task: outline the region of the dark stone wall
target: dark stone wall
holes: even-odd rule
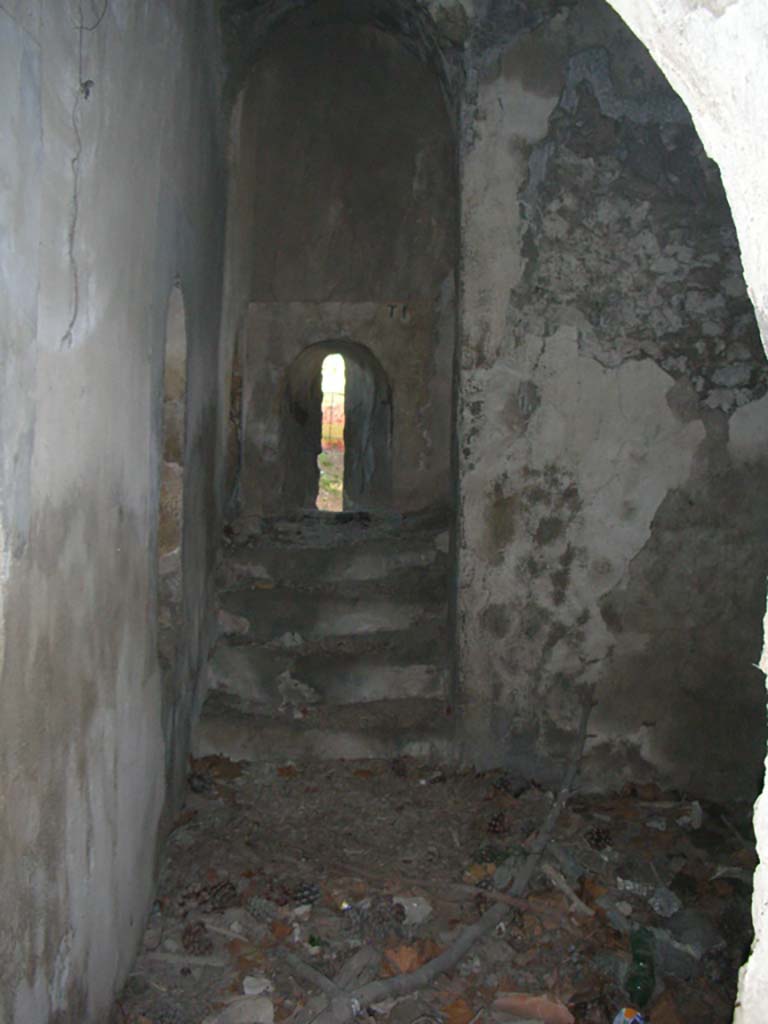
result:
[[[266,50],[257,61],[248,83],[247,137],[258,153],[250,183],[255,208],[252,299],[256,301],[401,301],[413,298],[435,298],[445,277],[453,272],[455,247],[454,157],[450,124],[436,76],[388,34],[366,26],[343,24],[302,28],[289,23],[274,32]]]

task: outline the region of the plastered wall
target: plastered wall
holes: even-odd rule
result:
[[[459,429],[459,683],[469,757],[503,761],[525,771],[553,772],[573,722],[577,687],[594,683],[598,700],[588,766],[595,779],[620,781],[654,772],[672,786],[721,797],[755,795],[765,742],[762,679],[758,668],[765,568],[766,364],[743,280],[737,240],[716,167],[704,154],[685,109],[638,43],[605,4],[588,2],[553,12],[529,6],[527,23],[489,11],[474,29],[472,70],[462,124],[462,321]]]
[[[82,4],[90,31],[79,32],[73,19],[79,5],[42,0],[0,6],[0,537],[0,635],[4,640],[0,657],[0,1021],[30,1024],[52,1020],[102,1021],[139,941],[152,891],[156,839],[163,812],[170,813],[184,772],[188,728],[207,651],[207,574],[212,564],[215,506],[210,484],[216,440],[214,406],[223,208],[223,156],[217,115],[217,29],[209,5],[162,1],[147,5],[110,0],[98,26],[99,5]],[[189,347],[184,611],[183,655],[173,675],[162,678],[157,663],[155,619],[157,518],[162,400],[162,360],[168,299],[177,276],[185,296]]]

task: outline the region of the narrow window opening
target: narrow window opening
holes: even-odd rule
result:
[[[319,478],[316,505],[318,510],[340,512],[343,508],[345,445],[344,441],[346,368],[343,356],[337,353],[329,355],[323,360],[321,373],[322,413],[321,451],[318,457]]]

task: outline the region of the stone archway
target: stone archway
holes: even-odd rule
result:
[[[392,396],[390,383],[380,363],[365,345],[347,340],[317,342],[302,351],[287,370],[281,420],[280,446],[286,471],[284,479],[284,502],[286,508],[313,508],[318,488],[317,456],[321,448],[321,367],[326,356],[337,353],[344,358],[346,368],[344,490],[344,509],[385,507],[391,500],[391,484]]]

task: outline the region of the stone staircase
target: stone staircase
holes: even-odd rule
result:
[[[220,637],[209,665],[209,692],[194,736],[195,755],[222,754],[236,760],[267,761],[390,757],[405,755],[446,759],[451,746],[452,722],[448,708],[451,658],[448,625],[448,526],[446,514],[428,513],[406,516],[359,512],[335,513],[307,512],[292,518],[238,521],[233,528],[219,575]]]

